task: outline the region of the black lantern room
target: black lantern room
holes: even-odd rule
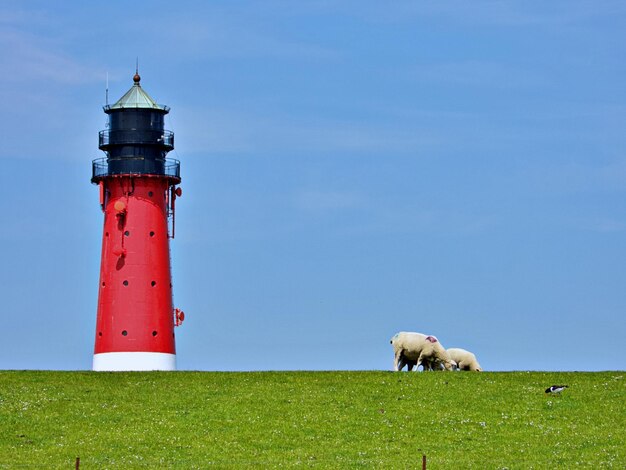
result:
[[[179,164],[177,160],[166,159],[166,154],[174,148],[174,133],[164,129],[164,117],[170,111],[167,106],[157,104],[141,87],[139,73],[133,76],[134,85],[114,104],[105,106],[104,111],[109,117],[108,129],[99,132],[99,148],[108,154],[106,158],[94,161],[92,181],[96,182],[100,177],[107,176],[133,174],[140,175],[163,175],[179,177]]]

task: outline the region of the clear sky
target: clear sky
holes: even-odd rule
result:
[[[90,184],[92,159],[99,158],[98,132],[105,128],[105,86],[108,73],[110,102],[130,89],[137,56],[143,87],[156,101],[172,107],[165,126],[176,133],[176,150],[169,155],[181,161],[183,197],[177,201],[176,239],[172,243],[174,301],[188,316],[177,332],[178,368],[190,370],[392,369],[393,353],[388,339],[399,330],[435,334],[445,346],[473,350],[486,370],[601,370],[626,368],[626,4],[622,1],[263,1],[61,1],[1,1],[0,6],[0,167],[2,182],[0,369],[90,369],[94,342],[102,222],[97,187]]]

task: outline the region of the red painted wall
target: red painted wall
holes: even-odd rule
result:
[[[170,181],[167,177],[145,176],[138,177],[124,176],[103,178],[102,182],[104,191],[104,223],[96,330],[95,353],[140,351],[145,352],[159,352],[175,354],[175,345],[167,213],[167,204]]]

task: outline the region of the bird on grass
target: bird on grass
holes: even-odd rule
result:
[[[547,394],[559,394],[569,386],[567,385],[553,385],[549,387],[545,390],[546,395]]]

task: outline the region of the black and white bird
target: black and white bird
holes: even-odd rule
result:
[[[553,385],[549,387],[545,390],[546,395],[547,394],[559,394],[569,386],[567,385]]]

